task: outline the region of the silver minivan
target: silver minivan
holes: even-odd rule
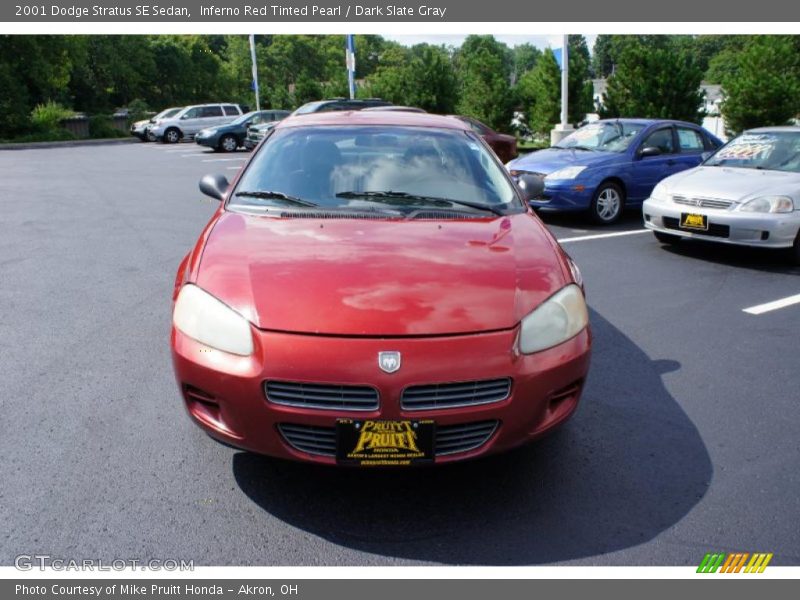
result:
[[[210,127],[227,124],[243,114],[241,107],[235,104],[212,103],[208,104],[187,106],[173,117],[162,121],[150,129],[150,133],[158,140],[167,143],[176,143],[185,138],[190,140],[197,133],[203,129]]]

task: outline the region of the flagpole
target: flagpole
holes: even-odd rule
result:
[[[355,48],[354,37],[351,33],[346,36],[346,63],[348,74],[348,79],[349,95],[350,99],[355,99]]]
[[[253,85],[256,103],[256,110],[260,112],[260,99],[258,79],[257,66],[255,43],[254,34],[250,34],[249,38],[252,66],[252,71]]]

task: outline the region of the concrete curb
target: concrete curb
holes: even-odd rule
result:
[[[127,137],[125,138],[115,138],[99,139],[77,140],[44,142],[14,143],[6,143],[0,144],[0,151],[5,150],[20,150],[37,149],[56,148],[80,146],[93,146],[136,143],[142,143],[136,137]]]

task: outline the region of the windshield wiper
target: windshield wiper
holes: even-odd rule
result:
[[[412,194],[406,192],[384,191],[348,191],[336,194],[336,197],[347,199],[365,199],[376,202],[380,202],[390,204],[397,204],[392,200],[401,200],[401,203],[413,205],[421,202],[441,206],[447,205],[454,206],[464,206],[478,210],[487,211],[502,217],[504,213],[491,205],[447,198],[429,196]]]
[[[320,206],[313,202],[292,196],[281,192],[265,190],[249,190],[247,191],[240,191],[235,194],[236,197],[250,197],[262,199],[270,199],[281,200],[288,203],[300,206],[315,207]]]

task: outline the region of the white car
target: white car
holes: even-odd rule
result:
[[[150,131],[154,124],[158,123],[162,120],[171,118],[181,111],[183,107],[174,107],[163,110],[152,118],[134,122],[131,126],[131,134],[144,142],[151,141],[155,141]]]
[[[787,126],[754,129],[745,132],[728,143],[698,166],[661,180],[643,205],[644,224],[662,243],[674,243],[683,238],[693,238],[732,244],[773,248],[792,248],[795,262],[800,263],[800,127]]]
[[[241,116],[243,112],[240,106],[233,104],[214,103],[210,104],[187,106],[171,118],[162,119],[149,128],[149,133],[157,140],[166,143],[176,143],[185,138],[190,139],[201,130],[212,127],[229,123]]]

